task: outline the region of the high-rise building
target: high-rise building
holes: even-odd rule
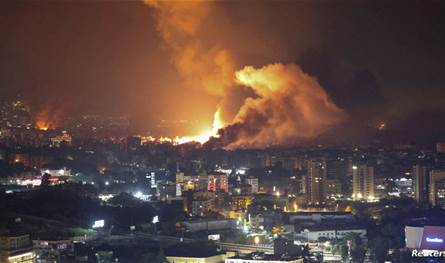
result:
[[[159,183],[159,184],[156,189],[157,191],[157,195],[161,201],[167,201],[171,199],[171,198],[178,197],[176,196],[177,192],[177,185],[176,183],[168,182],[166,183]]]
[[[352,197],[354,200],[359,200],[364,199],[371,200],[375,198],[374,188],[374,168],[365,164],[361,164],[357,165],[352,165],[353,188],[353,192]]]
[[[436,152],[439,153],[445,153],[445,142],[440,142],[436,143]]]
[[[302,175],[301,180],[299,192],[301,194],[306,194],[307,190],[307,177],[306,175]]]
[[[176,172],[176,183],[183,183],[184,181],[184,173],[182,172],[178,172],[180,171]]]
[[[176,183],[176,196],[178,197],[182,196],[182,187],[180,183]]]
[[[308,161],[308,169],[306,179],[306,198],[307,204],[312,205],[319,205],[325,203],[326,195],[326,184],[327,178],[326,167],[326,163],[324,159],[312,159]]]
[[[429,182],[430,182],[429,193],[429,201],[432,206],[445,206],[445,170],[442,170],[434,169],[430,171]]]
[[[190,203],[191,207],[188,208],[188,210],[191,214],[203,216],[206,213],[215,210],[216,194],[211,192],[196,192],[192,194],[192,199]]]
[[[353,173],[349,174],[349,160],[343,157],[339,156],[335,156],[335,158],[329,158],[326,160],[327,178],[329,180],[338,180],[337,185],[341,188],[341,192],[345,195],[350,195],[351,191],[351,187],[350,180],[352,174]]]
[[[225,174],[210,174],[212,175],[208,175],[208,182],[207,180],[208,185],[207,190],[213,192],[228,192],[228,176]]]
[[[11,262],[31,263],[35,262],[36,256],[35,252],[33,248],[31,240],[29,235],[14,235],[10,236],[0,236],[0,262]]]
[[[150,175],[150,182],[151,188],[157,188],[156,177],[155,172],[151,172]]]
[[[343,195],[342,186],[340,180],[336,179],[327,179],[326,184],[326,194],[328,198],[337,198]]]
[[[256,194],[254,193],[258,193],[259,189],[259,181],[257,177],[247,177],[246,180],[246,184],[250,185],[251,187],[251,193]]]
[[[128,136],[126,143],[127,141],[127,148],[128,150],[132,150],[134,151],[138,149],[142,144],[142,142],[141,137],[137,136],[130,136],[129,138]]]
[[[415,200],[420,204],[424,204],[428,203],[429,197],[429,174],[431,170],[431,168],[426,166],[423,166],[418,164],[413,166],[412,177],[414,196]]]

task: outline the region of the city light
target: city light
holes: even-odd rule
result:
[[[134,197],[140,199],[143,197],[143,193],[141,191],[137,191],[137,192],[133,194]]]
[[[443,243],[443,239],[435,237],[436,238],[426,237],[426,241],[432,243]]]
[[[102,220],[97,220],[93,223],[92,227],[93,229],[102,228],[105,226],[105,220],[101,219]]]
[[[101,200],[106,202],[107,201],[114,197],[114,195],[112,194],[101,194],[97,196],[99,197],[98,198]]]
[[[395,8],[370,0],[359,8],[354,1],[321,1],[315,5],[308,1],[190,1],[143,0],[137,6],[130,1],[93,5],[38,1],[0,1],[0,33],[3,37],[0,86],[0,195],[4,193],[1,202],[0,260],[50,262],[64,258],[87,262],[238,262],[362,262],[408,261],[421,254],[445,255],[445,91],[445,29],[444,1],[407,0]],[[332,7],[337,12],[324,12]]]

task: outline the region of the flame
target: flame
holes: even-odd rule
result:
[[[217,12],[209,1],[181,1],[143,0],[156,11],[157,28],[170,51],[173,63],[184,82],[185,87],[196,88],[216,98],[219,104],[218,110],[215,112],[213,126],[194,136],[188,136],[171,138],[163,137],[159,138],[159,142],[170,142],[174,144],[181,144],[193,141],[203,143],[208,141],[212,137],[219,137],[218,132],[222,127],[220,140],[226,149],[267,147],[274,145],[287,145],[301,141],[315,138],[346,119],[347,115],[342,109],[338,108],[314,77],[307,75],[297,64],[272,64],[257,68],[249,65],[237,71],[239,64],[231,49],[209,37],[220,29],[211,27],[210,20],[214,18]],[[241,99],[233,100],[231,98],[242,92],[240,86],[247,88],[249,92],[243,94]]]
[[[214,114],[213,123],[211,128],[204,130],[198,134],[193,136],[183,136],[169,137],[163,136],[159,137],[147,136],[141,136],[142,142],[146,142],[170,143],[174,145],[178,145],[187,143],[192,142],[197,142],[203,144],[208,141],[212,137],[219,137],[218,131],[225,126],[225,125],[221,117],[221,109],[219,106],[217,110]]]
[[[47,131],[47,130],[56,128],[56,124],[60,121],[61,114],[60,110],[52,106],[46,106],[40,110],[35,116],[35,128],[42,131]]]
[[[217,110],[214,114],[214,117],[213,124],[211,129],[205,130],[198,134],[199,135],[191,136],[175,137],[171,142],[175,144],[182,144],[190,142],[198,142],[202,144],[206,142],[212,137],[218,137],[218,130],[224,127],[224,123],[221,118],[221,109],[219,106]]]
[[[174,1],[152,0],[144,0],[144,3],[156,10],[157,29],[160,33],[163,40],[170,50],[172,61],[178,72],[183,79],[185,87],[196,89],[218,98],[220,104],[214,115],[213,125],[194,136],[179,136],[172,138],[162,137],[157,141],[164,142],[170,142],[174,144],[181,144],[191,142],[205,143],[212,137],[218,137],[218,130],[224,126],[223,120],[225,109],[221,110],[221,100],[226,94],[228,89],[234,85],[234,73],[236,70],[236,61],[230,50],[223,46],[208,41],[202,34],[207,20],[212,18],[212,6],[205,1]]]
[[[36,129],[43,131],[46,131],[52,126],[51,123],[45,120],[37,120],[35,125]]]

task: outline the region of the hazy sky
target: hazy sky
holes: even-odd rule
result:
[[[228,49],[233,53],[236,67],[251,65],[258,67],[270,63],[298,63],[305,72],[315,76],[337,105],[356,119],[387,122],[392,125],[407,127],[405,119],[412,115],[426,123],[426,115],[437,121],[443,120],[445,87],[445,4],[440,1],[237,1],[207,3],[211,10],[201,31],[200,37],[204,47],[217,45]],[[173,119],[202,120],[210,124],[219,98],[198,89],[184,88],[184,81],[172,62],[171,51],[156,28],[155,9],[136,1],[2,1],[0,5],[0,97],[12,98],[18,96],[38,107],[47,104],[53,105],[68,115],[84,112],[95,112],[129,115],[136,127],[149,129],[160,119]],[[432,127],[445,126],[442,122]]]

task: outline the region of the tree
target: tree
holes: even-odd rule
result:
[[[341,255],[343,262],[344,262],[348,259],[349,255],[349,252],[347,244],[348,243],[343,240],[337,242],[332,245],[332,250],[331,250],[334,255],[337,254]]]
[[[46,173],[42,176],[41,181],[41,186],[44,187],[49,186],[50,184],[49,178],[50,180],[50,174]]]
[[[323,262],[323,254],[319,252],[316,252],[315,255],[317,262]]]
[[[164,250],[161,248],[159,252],[154,260],[150,262],[157,263],[168,263],[168,262],[165,255]]]
[[[410,251],[405,250],[395,249],[394,252],[391,257],[392,262],[397,263],[402,263],[409,262],[412,260],[411,253]]]
[[[353,245],[351,249],[351,257],[353,262],[363,263],[366,253],[366,247],[362,244],[358,245],[358,244],[354,245]]]
[[[125,207],[134,207],[138,206],[141,202],[130,194],[125,192],[121,192],[120,194],[115,196],[109,200],[109,204],[116,206]]]
[[[148,263],[152,262],[154,258],[156,258],[157,255],[153,253],[146,253],[142,254],[140,258],[139,263]]]
[[[352,261],[362,263],[364,260],[366,252],[366,248],[364,243],[360,236],[358,234],[354,233],[350,233],[346,235],[344,239],[348,242],[349,239],[350,241],[350,248]]]
[[[335,254],[339,253],[342,257],[343,261],[347,261],[349,257],[353,262],[362,263],[364,260],[366,252],[366,247],[363,241],[360,236],[356,233],[349,233],[339,242],[333,245],[333,253]]]
[[[391,242],[391,240],[387,238],[383,237],[377,237],[369,241],[369,245],[372,254],[376,263],[384,262],[386,261]]]
[[[307,244],[303,246],[302,255],[304,258],[308,257],[310,256],[310,252],[309,247]]]
[[[329,240],[327,237],[319,237],[318,240],[318,242],[323,242],[323,243]]]

